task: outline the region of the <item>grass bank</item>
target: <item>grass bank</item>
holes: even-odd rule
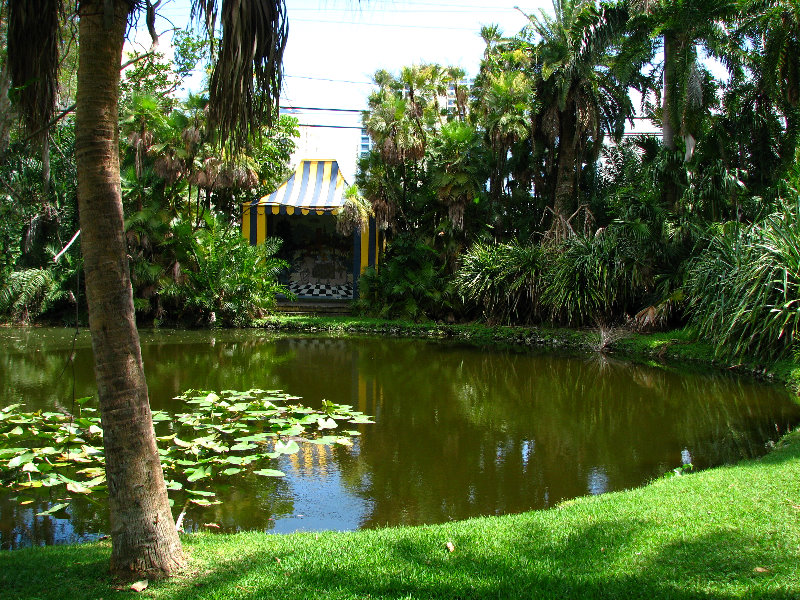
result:
[[[444,525],[342,533],[298,534],[282,536],[257,533],[185,535],[183,541],[191,560],[186,575],[154,584],[138,595],[107,577],[108,543],[27,549],[0,553],[0,598],[9,599],[154,598],[168,600],[209,599],[362,599],[369,598],[418,599],[576,598],[669,599],[799,598],[800,590],[800,431],[785,437],[767,457],[680,477],[658,480],[642,488],[569,501],[551,510],[499,517],[473,519]]]
[[[519,349],[534,348],[574,352],[600,351],[634,361],[652,364],[691,365],[710,369],[725,370],[773,382],[783,382],[795,391],[800,391],[800,365],[788,360],[769,364],[754,360],[734,363],[715,356],[713,348],[710,344],[695,340],[686,329],[660,333],[644,334],[615,329],[610,330],[512,326],[491,326],[477,323],[469,324],[416,323],[405,321],[395,321],[358,317],[324,317],[275,315],[259,321],[257,327],[279,331],[342,334],[384,335],[436,339],[454,339],[479,346],[496,346]]]

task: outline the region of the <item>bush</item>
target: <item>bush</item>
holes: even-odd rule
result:
[[[415,321],[450,318],[454,309],[452,287],[439,254],[430,246],[409,236],[400,236],[393,243],[378,271],[369,267],[359,280],[359,307],[362,312],[383,318],[401,318]]]
[[[196,325],[207,323],[228,326],[245,326],[274,307],[276,294],[289,292],[277,282],[278,274],[289,265],[275,256],[281,244],[279,239],[268,239],[264,244],[252,246],[241,235],[238,229],[212,217],[207,217],[203,228],[195,230],[190,223],[184,221],[171,225],[172,237],[170,243],[174,248],[178,263],[171,270],[170,277],[162,280],[161,296],[172,301],[178,318]]]
[[[693,262],[690,270],[688,288],[691,312],[690,324],[698,335],[713,342],[718,355],[740,359],[750,355],[774,360],[789,356],[800,326],[800,202],[791,207],[770,216],[760,223],[748,226],[728,223],[711,239],[707,250]]]
[[[541,315],[541,277],[544,265],[545,254],[541,247],[533,244],[523,245],[516,241],[511,243],[495,245],[479,242],[473,245],[461,258],[461,264],[455,276],[454,283],[457,291],[467,305],[479,307],[485,318],[507,323],[533,321]]]

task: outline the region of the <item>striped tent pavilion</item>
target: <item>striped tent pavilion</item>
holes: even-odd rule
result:
[[[274,217],[279,215],[300,216],[312,214],[336,216],[345,203],[345,192],[348,187],[336,160],[311,160],[305,159],[300,161],[292,175],[273,193],[244,203],[242,218],[242,232],[252,245],[263,243],[266,237],[274,234]],[[354,294],[357,298],[357,280],[367,267],[377,265],[382,236],[375,224],[374,218],[370,218],[366,231],[356,231],[353,236],[353,268]]]

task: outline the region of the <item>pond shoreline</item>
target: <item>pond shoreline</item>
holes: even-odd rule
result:
[[[795,394],[800,394],[800,365],[787,360],[769,364],[752,361],[734,363],[715,356],[712,345],[694,340],[687,330],[677,330],[655,333],[637,333],[619,328],[597,329],[575,329],[534,326],[503,326],[478,323],[462,324],[419,323],[358,317],[314,316],[289,316],[275,315],[260,320],[253,326],[271,331],[338,334],[376,335],[409,338],[457,340],[480,347],[494,346],[509,349],[550,349],[570,353],[598,352],[629,361],[657,366],[684,366],[728,372],[749,377],[766,382],[783,384]]]
[[[150,584],[146,597],[167,600],[191,598],[265,598],[354,600],[358,598],[566,598],[796,598],[800,592],[800,575],[795,567],[800,556],[800,527],[797,520],[800,494],[800,431],[784,436],[767,456],[684,476],[659,479],[639,488],[566,501],[551,509],[494,517],[480,517],[445,524],[357,531],[271,535],[260,532],[184,535],[181,539],[191,561],[185,575]],[[6,599],[61,599],[65,589],[77,600],[130,594],[126,586],[108,576],[109,541],[86,544],[29,548],[0,553],[0,586]]]

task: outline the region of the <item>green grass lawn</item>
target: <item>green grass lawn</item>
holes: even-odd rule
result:
[[[509,516],[475,519],[443,525],[343,533],[268,535],[258,533],[189,535],[182,538],[191,563],[184,576],[155,583],[138,595],[107,577],[108,543],[0,552],[0,599],[95,598],[227,599],[232,598],[296,599],[433,598],[681,598],[800,598],[800,431],[788,436],[763,459],[657,481],[640,489],[572,500],[550,510]]]

